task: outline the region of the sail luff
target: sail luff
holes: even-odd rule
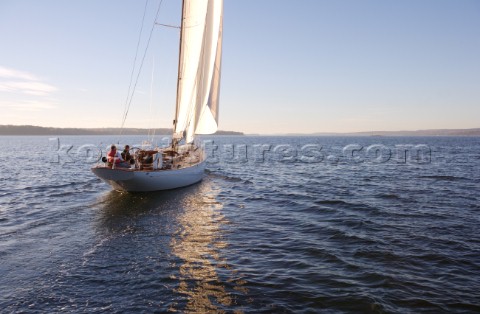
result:
[[[184,29],[185,9],[185,0],[183,0],[182,3],[182,11],[180,29],[179,50],[178,68],[177,77],[177,94],[176,98],[175,115],[173,122],[173,133],[175,134],[176,129],[178,120],[179,100],[180,87],[181,73],[181,67],[182,45],[182,41]]]

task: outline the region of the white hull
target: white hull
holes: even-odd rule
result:
[[[203,161],[188,167],[178,169],[160,170],[153,170],[147,171],[132,169],[123,169],[121,168],[113,169],[103,166],[98,166],[91,169],[94,174],[117,190],[132,192],[146,192],[173,189],[187,186],[198,182],[202,180],[204,174],[205,164],[205,159]]]

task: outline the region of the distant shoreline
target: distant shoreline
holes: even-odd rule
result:
[[[401,131],[373,131],[359,132],[337,133],[326,133],[328,132],[305,134],[295,134],[297,133],[284,134],[282,135],[291,136],[356,136],[368,136],[372,137],[393,136],[480,136],[480,128],[472,128],[470,129],[429,129],[425,130]]]
[[[119,128],[62,128],[44,127],[28,125],[0,125],[0,136],[17,135],[33,136],[74,135],[147,135],[153,133],[157,135],[172,135],[172,129],[164,128],[151,129],[133,128],[124,128],[121,133]],[[470,129],[436,129],[405,131],[379,131],[357,132],[340,133],[336,132],[300,133],[268,134],[245,134],[242,132],[218,130],[214,135],[245,136],[243,135],[254,136],[363,136],[367,137],[396,136],[480,136],[480,128],[472,128]]]
[[[172,129],[164,128],[151,129],[131,128],[124,128],[121,132],[121,128],[62,128],[44,127],[28,125],[0,125],[0,136],[11,135],[39,136],[52,135],[119,135],[147,135],[153,133],[157,135],[172,135]],[[219,130],[213,135],[245,135],[241,132]]]

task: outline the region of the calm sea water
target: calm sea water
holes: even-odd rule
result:
[[[1,137],[0,208],[0,311],[29,313],[80,312],[210,312],[301,313],[382,312],[401,313],[480,312],[480,138],[427,137],[423,138],[363,137],[207,137],[210,162],[203,182],[186,188],[165,192],[130,194],[113,191],[88,171],[95,157],[95,147],[105,147],[116,140],[112,137],[92,136],[72,136],[51,140],[47,137]],[[126,137],[123,142],[131,144],[141,143],[141,137]]]

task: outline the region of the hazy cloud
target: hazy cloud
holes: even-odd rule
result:
[[[48,109],[53,109],[57,107],[56,103],[53,102],[48,100],[25,100],[27,101],[5,102],[0,102],[0,108],[13,109],[19,111],[40,111]]]
[[[30,80],[34,81],[38,81],[39,79],[35,76],[27,72],[20,71],[0,66],[0,78],[13,79]]]
[[[57,102],[50,97],[58,88],[46,82],[42,79],[31,73],[17,70],[0,66],[0,106],[3,114],[2,118],[9,122],[13,119],[18,119],[13,117],[16,113],[24,115],[29,112],[35,115],[43,111],[53,109],[57,107]]]
[[[47,95],[57,90],[54,86],[47,84],[39,82],[17,81],[12,81],[8,82],[0,82],[0,91],[19,92],[32,95],[43,96]]]
[[[46,83],[34,75],[30,73],[0,66],[0,91],[9,92],[14,92],[38,96],[45,96],[50,94],[56,91],[58,89],[56,87]]]

